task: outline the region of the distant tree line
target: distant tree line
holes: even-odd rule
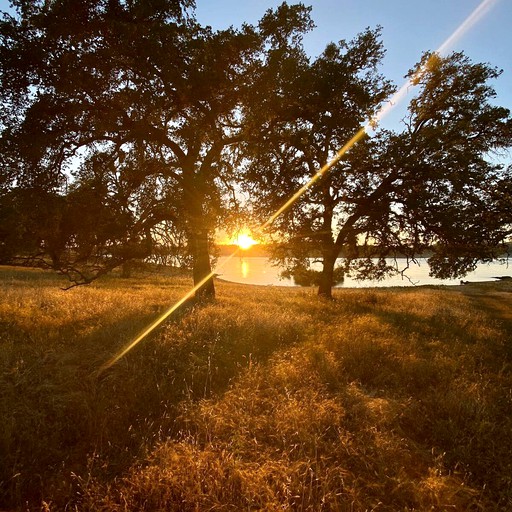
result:
[[[366,30],[352,40],[329,44],[318,58],[307,57],[301,37],[314,27],[308,6],[284,4],[266,12],[258,24],[217,31],[199,25],[193,16],[193,0],[55,0],[13,1],[16,15],[4,14],[0,24],[0,263],[38,262],[67,275],[74,284],[87,283],[135,258],[191,266],[195,285],[211,274],[211,246],[215,230],[248,215],[260,226],[383,106],[395,89],[378,71],[384,52],[380,28]],[[385,259],[399,254],[413,260],[429,248],[431,272],[440,277],[463,276],[480,261],[492,260],[502,254],[511,231],[512,170],[488,157],[512,145],[512,122],[509,110],[492,104],[495,94],[489,82],[501,73],[488,64],[474,64],[461,52],[445,57],[428,52],[410,73],[417,87],[401,132],[381,130],[359,142],[316,184],[269,226],[269,232],[282,243],[275,256],[291,273],[309,270],[309,248],[316,247],[324,268],[318,278],[319,294],[330,297],[333,284],[340,276],[381,277],[394,271]],[[198,299],[210,299],[216,294],[210,278],[197,290]],[[339,254],[344,254],[343,267],[335,267]],[[241,205],[239,193],[244,192],[250,198]]]

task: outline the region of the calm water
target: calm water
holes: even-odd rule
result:
[[[233,282],[257,285],[296,286],[292,279],[282,279],[279,275],[281,270],[277,267],[272,266],[266,257],[243,257],[237,256],[232,258],[226,257],[219,257],[215,271],[221,279]],[[399,275],[380,281],[357,281],[348,277],[339,287],[352,288],[370,287],[405,286],[436,284],[454,285],[460,283],[460,279],[456,280],[441,280],[432,278],[428,275],[429,269],[425,259],[419,259],[419,265],[411,264],[407,273],[410,279],[403,278]],[[493,263],[480,265],[477,270],[463,278],[466,281],[474,282],[485,281],[492,281],[494,276],[512,275],[512,265],[508,264]],[[393,260],[389,260],[391,265]]]

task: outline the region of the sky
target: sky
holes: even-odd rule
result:
[[[387,51],[380,71],[400,88],[405,82],[404,76],[419,60],[424,51],[437,50],[457,29],[475,9],[482,4],[482,0],[304,0],[303,4],[312,6],[312,18],[316,25],[315,29],[304,37],[305,51],[313,58],[321,53],[330,41],[350,40],[367,27],[382,26],[382,40]],[[487,0],[486,9],[475,24],[449,45],[449,51],[463,51],[475,62],[486,62],[504,71],[493,84],[497,94],[495,103],[512,110],[512,0]],[[255,25],[268,8],[274,8],[281,4],[281,0],[196,0],[196,17],[200,23],[218,29],[226,28],[230,26],[239,27],[244,21]],[[381,121],[381,127],[398,129],[405,112],[408,97],[412,96],[412,92]]]

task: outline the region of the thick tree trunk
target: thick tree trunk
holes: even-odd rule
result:
[[[197,287],[195,294],[196,300],[204,302],[215,299],[215,289],[209,255],[208,227],[204,212],[204,203],[206,199],[205,186],[202,175],[194,173],[194,166],[190,163],[196,160],[192,158],[185,170],[184,196],[185,200],[184,204],[188,227],[188,241],[193,261],[193,276],[194,286]]]
[[[318,291],[319,296],[331,299],[332,297],[332,288],[334,284],[334,268],[336,261],[336,255],[333,251],[328,254],[324,255],[323,260],[323,265],[322,272],[320,276],[320,281]]]
[[[50,257],[52,261],[52,268],[54,269],[58,269],[60,266],[60,254],[56,254],[55,252],[50,252]]]
[[[324,208],[322,216],[323,222],[323,234],[321,242],[322,246],[323,266],[320,277],[320,281],[318,291],[319,296],[332,299],[332,290],[334,278],[334,268],[338,252],[336,249],[332,239],[332,230],[334,207],[333,199],[330,193],[330,179],[324,181],[323,200],[323,204]]]
[[[190,241],[192,250],[193,262],[193,276],[194,286],[199,286],[195,293],[195,297],[200,301],[207,301],[215,299],[215,289],[209,255],[209,250],[208,237],[207,233],[200,233],[198,234],[193,234]],[[206,280],[201,286],[200,283],[206,279]]]

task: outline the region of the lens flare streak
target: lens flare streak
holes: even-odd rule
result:
[[[263,230],[274,222],[277,217],[278,217],[295,202],[337,163],[339,162],[346,152],[364,136],[366,132],[366,126],[358,131],[336,154],[331,160],[327,163],[304,185],[285,203],[263,224],[255,231],[257,232]]]
[[[203,286],[211,279],[213,278],[216,273],[212,271],[185,294],[182,298],[155,320],[129,344],[116,355],[100,367],[98,374],[100,374],[112,366],[129,352],[148,335],[159,326],[174,312],[189,299]],[[236,249],[233,253],[226,257],[223,262],[216,270],[220,270],[225,265],[238,253],[239,249]]]
[[[437,49],[435,53],[441,55],[445,54],[449,49],[453,47],[455,43],[477,23],[499,0],[483,0],[472,12],[455,30]],[[375,125],[379,123],[392,109],[404,99],[410,89],[414,84],[415,80],[427,69],[430,61],[427,61],[424,65],[419,68],[401,87],[379,111],[372,120],[368,122],[365,126],[367,132],[371,131]]]
[[[417,70],[414,74],[369,121],[341,148],[331,160],[327,163],[268,219],[258,228],[254,232],[260,232],[270,225],[285,211],[290,207],[310,188],[328,172],[365,134],[370,132],[407,94],[409,89],[417,78],[427,69],[429,61]],[[136,338],[111,359],[101,366],[98,373],[105,371],[121,359],[191,297],[215,275],[213,271],[198,283],[175,304],[154,321]],[[483,0],[477,7],[443,43],[436,51],[437,54],[443,54],[459,39],[477,23],[499,0]],[[220,270],[226,264],[241,250],[237,248],[232,254],[228,256],[216,270]]]

